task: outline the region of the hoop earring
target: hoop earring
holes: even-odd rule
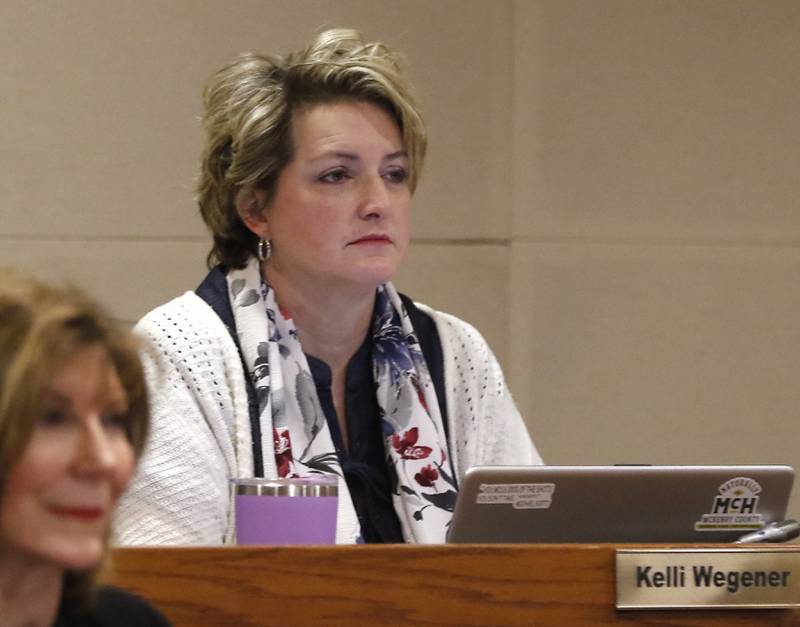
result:
[[[272,251],[271,241],[269,240],[260,239],[258,243],[257,250],[257,254],[258,258],[261,262],[265,262],[271,257]]]

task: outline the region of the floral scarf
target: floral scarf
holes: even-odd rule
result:
[[[437,398],[420,346],[409,317],[393,286],[389,282],[377,289],[372,333],[373,374],[390,475],[393,479],[393,502],[406,542],[425,543],[444,543],[456,497],[456,485],[447,454],[447,445]],[[262,280],[258,261],[252,257],[244,269],[230,271],[227,276],[229,294],[244,361],[257,393],[264,455],[274,452],[276,476],[300,476],[313,473],[335,474],[339,477],[339,519],[357,520],[354,509],[298,333],[289,314],[276,303],[274,291]]]

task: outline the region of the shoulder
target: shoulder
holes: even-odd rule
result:
[[[446,357],[457,357],[461,355],[483,359],[494,358],[493,354],[488,344],[480,332],[471,324],[453,315],[436,310],[422,303],[413,303],[416,308],[430,317],[436,325],[442,346],[442,350]]]
[[[93,608],[97,620],[100,625],[107,625],[139,627],[162,627],[171,625],[168,620],[153,606],[141,598],[129,592],[114,587],[106,586],[98,590]]]
[[[199,371],[212,375],[230,371],[236,375],[240,364],[237,348],[227,327],[210,306],[194,292],[186,293],[156,308],[144,316],[135,326],[134,331],[143,341],[142,357],[151,387],[158,387],[167,381],[161,377],[165,374],[183,380],[192,387],[196,387]]]
[[[444,378],[447,384],[448,407],[454,412],[459,413],[463,404],[472,405],[476,399],[484,399],[487,394],[505,394],[505,383],[502,371],[492,350],[480,332],[471,324],[453,315],[439,311],[420,303],[414,305],[430,317],[436,326],[441,347]]]
[[[105,586],[98,589],[90,603],[76,619],[75,625],[103,627],[169,627],[170,623],[155,607],[139,597],[129,592],[110,586]],[[65,624],[74,624],[69,622]]]
[[[186,293],[152,310],[141,319],[134,328],[134,332],[145,340],[149,345],[149,349],[177,363],[205,359],[221,359],[228,360],[236,356],[238,352],[227,327],[211,307],[193,291]]]
[[[464,337],[473,336],[481,339],[485,343],[479,331],[473,326],[467,322],[451,314],[437,310],[424,303],[414,301],[405,295],[400,293],[401,299],[414,323],[420,320],[424,324],[434,324],[439,333],[451,333],[460,337]]]
[[[155,338],[169,337],[173,334],[180,338],[188,332],[194,334],[203,332],[225,330],[224,324],[209,305],[194,292],[187,292],[182,295],[154,309],[141,318],[135,327],[135,332]]]
[[[429,314],[437,326],[441,344],[445,379],[447,383],[448,405],[453,413],[452,418],[468,414],[473,415],[478,411],[476,407],[508,394],[502,370],[488,343],[479,331],[471,324],[453,315],[439,311],[418,303],[417,307]]]
[[[440,340],[437,324],[432,315],[433,310],[425,305],[421,305],[413,301],[404,294],[399,294],[414,329],[423,347],[427,344],[439,346]]]

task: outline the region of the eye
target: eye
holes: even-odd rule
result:
[[[384,178],[390,182],[397,184],[401,184],[407,181],[409,175],[407,169],[403,167],[393,167],[386,171]]]
[[[45,411],[38,421],[38,424],[44,427],[53,427],[60,426],[66,423],[69,418],[64,411],[56,409],[51,409]]]
[[[340,183],[350,177],[350,175],[346,168],[338,167],[322,174],[319,178],[320,181],[327,183],[334,183],[332,184]]]
[[[105,429],[110,430],[114,430],[127,432],[130,420],[128,415],[123,412],[108,412],[101,417],[101,421]]]

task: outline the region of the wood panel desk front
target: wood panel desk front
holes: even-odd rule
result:
[[[615,608],[615,549],[622,545],[547,545],[355,546],[311,547],[115,548],[113,584],[132,590],[155,603],[173,622],[175,627],[285,625],[502,625],[570,626],[615,624],[677,626],[800,625],[800,610],[699,610],[618,612]]]

